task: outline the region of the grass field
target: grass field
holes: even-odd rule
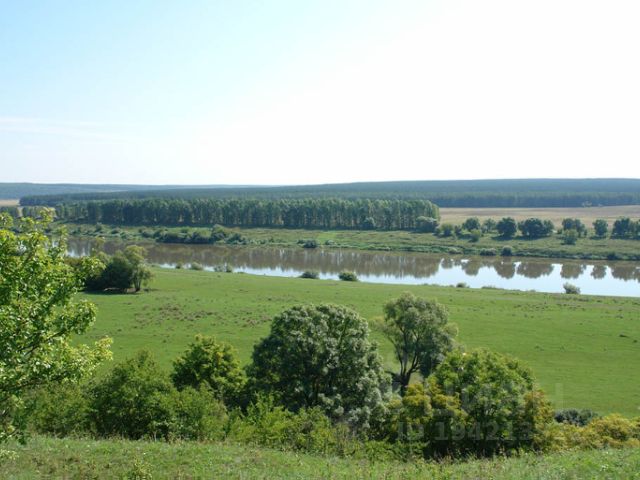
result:
[[[88,338],[93,339],[108,335],[114,338],[114,357],[119,361],[143,348],[152,351],[164,367],[169,368],[172,360],[183,351],[196,333],[211,334],[235,346],[243,363],[249,361],[254,343],[268,332],[271,318],[289,305],[304,302],[330,302],[351,306],[369,320],[381,317],[383,303],[407,290],[429,298],[434,298],[448,307],[452,320],[459,326],[461,341],[469,347],[486,347],[516,356],[532,367],[537,378],[558,408],[590,408],[602,413],[615,411],[631,416],[640,415],[640,383],[631,380],[630,375],[640,370],[640,299],[626,298],[574,296],[487,289],[462,289],[428,286],[400,286],[189,271],[154,269],[155,277],[147,293],[123,295],[92,294],[82,296],[96,303],[99,309],[98,319]],[[380,341],[386,366],[395,368],[390,348],[373,328],[374,337]]]
[[[499,458],[452,463],[409,462],[405,463],[326,457],[226,444],[177,443],[107,440],[84,440],[33,438],[25,445],[8,445],[14,453],[13,458],[0,462],[3,479],[65,478],[210,479],[216,478],[249,479],[289,478],[294,479],[414,479],[418,478],[441,479],[498,479],[511,480],[538,479],[546,480],[577,479],[640,479],[640,449],[569,452],[539,456],[529,455],[512,458]]]
[[[0,207],[7,206],[18,206],[19,204],[19,200],[15,199],[0,199]]]
[[[592,207],[568,208],[441,208],[440,211],[443,222],[459,224],[469,217],[477,217],[483,220],[487,218],[499,219],[505,217],[512,217],[518,220],[534,217],[551,220],[559,226],[564,218],[580,218],[590,229],[594,220],[601,218],[606,220],[611,224],[620,217],[640,218],[640,205],[628,205],[624,206]]]

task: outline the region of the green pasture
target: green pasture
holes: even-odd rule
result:
[[[485,347],[516,356],[529,365],[557,408],[590,408],[600,413],[618,412],[631,416],[640,415],[640,383],[636,380],[640,367],[640,298],[596,297],[499,290],[425,286],[402,286],[259,276],[156,268],[149,290],[138,294],[81,294],[99,308],[97,323],[83,340],[91,340],[107,335],[114,338],[113,348],[115,361],[119,361],[141,349],[150,349],[165,368],[170,369],[172,359],[181,353],[197,333],[212,335],[235,346],[243,363],[249,362],[253,345],[268,332],[271,318],[292,304],[329,302],[351,306],[372,323],[372,336],[381,342],[381,352],[388,368],[396,368],[390,347],[378,333],[374,322],[381,317],[383,303],[407,290],[442,303],[450,310],[450,319],[459,326],[460,339],[468,348]]]

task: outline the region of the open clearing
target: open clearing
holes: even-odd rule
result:
[[[197,333],[212,335],[235,346],[243,363],[248,363],[254,343],[267,334],[272,317],[292,304],[329,302],[350,306],[370,321],[381,317],[384,303],[406,291],[437,300],[448,307],[451,320],[458,325],[462,342],[468,347],[485,347],[518,357],[529,365],[557,408],[590,408],[600,413],[617,412],[636,417],[640,412],[640,383],[631,380],[629,375],[640,370],[640,298],[574,296],[489,289],[457,289],[452,287],[387,285],[176,270],[155,269],[150,291],[135,295],[82,294],[98,306],[98,320],[86,338],[91,340],[107,335],[114,338],[113,351],[117,362],[142,349],[151,350],[163,366],[169,368],[172,360],[182,352]],[[373,335],[380,343],[386,366],[395,369],[395,363],[389,346],[373,326]]]
[[[7,206],[18,206],[19,204],[19,200],[15,199],[0,199],[0,207]]]
[[[593,207],[573,208],[440,208],[442,222],[458,224],[470,217],[477,217],[481,219],[492,218],[498,220],[504,217],[512,217],[518,220],[534,217],[550,220],[560,227],[563,218],[580,218],[590,229],[594,219],[604,219],[611,223],[616,219],[620,217],[640,218],[640,205],[628,205],[624,206]]]

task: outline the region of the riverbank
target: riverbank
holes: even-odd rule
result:
[[[551,236],[537,239],[528,239],[520,236],[510,239],[506,239],[487,233],[474,243],[468,236],[452,237],[437,236],[433,234],[403,231],[355,230],[316,230],[249,228],[228,228],[230,232],[240,234],[245,244],[303,248],[301,246],[306,242],[327,248],[334,248],[379,251],[395,251],[465,255],[501,256],[505,247],[509,247],[512,255],[522,257],[557,258],[592,260],[625,260],[640,261],[640,240],[597,238],[590,236],[578,239],[576,245],[565,245],[561,235],[555,234]],[[129,227],[104,225],[66,224],[58,223],[58,227],[64,226],[73,236],[86,237],[102,237],[106,239],[117,239],[140,242],[155,242],[154,234],[160,230],[176,233],[191,233],[199,231],[207,236],[211,230],[207,228],[181,227]]]

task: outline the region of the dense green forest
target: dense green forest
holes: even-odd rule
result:
[[[228,226],[260,227],[374,229],[412,229],[416,227],[416,218],[421,217],[439,218],[438,207],[427,200],[385,200],[309,199],[283,199],[275,200],[239,199],[154,199],[139,199],[79,202],[59,204],[56,208],[57,218],[64,221],[113,224],[120,225],[209,225],[220,224]]]
[[[427,199],[442,207],[515,207],[519,208],[548,207],[578,207],[588,205],[625,205],[640,204],[640,179],[519,179],[513,180],[406,181],[402,182],[377,182],[275,187],[200,187],[196,188],[152,187],[130,191],[96,192],[92,193],[22,196],[21,205],[44,205],[53,206],[61,203],[94,200],[161,198],[178,198],[187,199],[204,198],[303,199],[312,198],[375,199]]]

